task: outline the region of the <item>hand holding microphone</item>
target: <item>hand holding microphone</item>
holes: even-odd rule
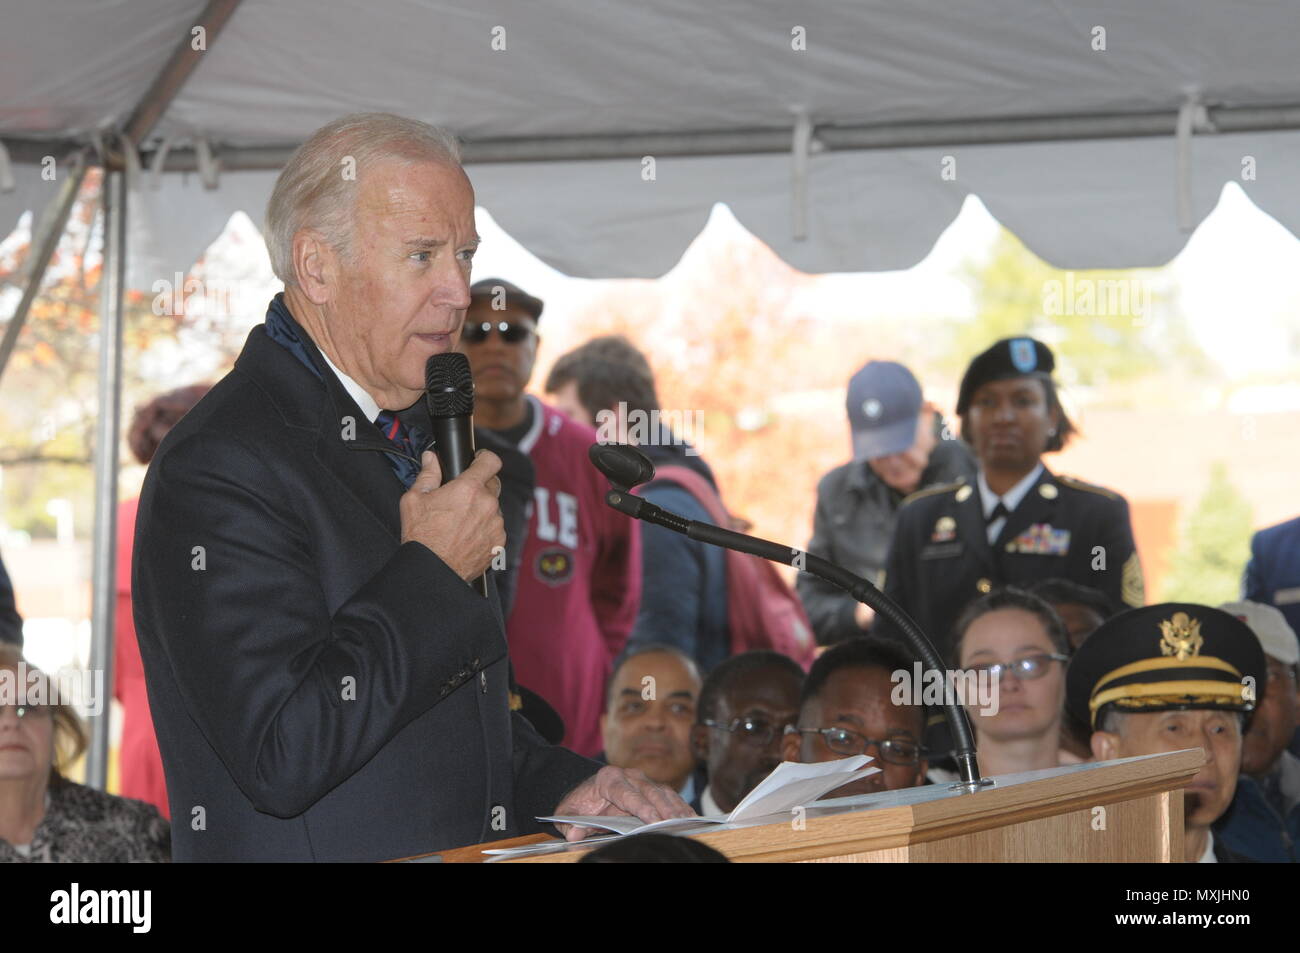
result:
[[[501,466],[500,458],[486,450],[479,453],[468,468],[458,476],[444,482],[442,468],[434,453],[423,453],[421,473],[400,501],[403,543],[414,540],[424,544],[467,582],[481,580],[497,549],[505,545],[505,529],[498,501],[500,482],[496,475]]]
[[[414,540],[426,545],[465,580],[472,582],[482,595],[487,596],[485,572],[497,551],[505,546],[505,531],[499,503],[501,460],[488,450],[475,454],[473,436],[473,381],[467,357],[459,352],[431,355],[426,365],[426,399],[431,416],[437,454],[425,451],[421,460],[421,472],[400,502],[403,543]]]

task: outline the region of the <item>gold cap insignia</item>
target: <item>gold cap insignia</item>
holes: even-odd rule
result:
[[[1160,646],[1162,655],[1175,657],[1179,661],[1183,661],[1191,657],[1198,656],[1204,640],[1200,633],[1200,621],[1178,611],[1170,619],[1159,622],[1162,635]]]
[[[1058,495],[1058,490],[1056,486],[1049,483],[1039,485],[1039,493],[1044,499],[1051,500],[1056,499]]]

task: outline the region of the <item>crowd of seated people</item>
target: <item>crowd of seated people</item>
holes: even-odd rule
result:
[[[1294,861],[1300,829],[1300,759],[1296,758],[1298,646],[1290,613],[1300,606],[1300,565],[1291,566],[1300,520],[1261,533],[1253,546],[1244,601],[1219,607],[1187,603],[1147,606],[1126,500],[1116,492],[1049,471],[1042,457],[1063,448],[1075,430],[1058,397],[1052,350],[1030,337],[998,340],[971,361],[961,382],[955,435],[905,366],[873,361],[851,379],[847,393],[852,459],[820,480],[810,551],[878,584],[932,640],[946,666],[994,689],[995,705],[966,702],[985,775],[1006,775],[1199,745],[1210,757],[1188,790],[1184,851],[1188,860]],[[584,455],[604,414],[659,410],[653,374],[644,356],[625,337],[596,338],[557,361],[544,386],[552,405],[524,393],[534,362],[542,302],[514,285],[491,278],[474,286],[473,329],[465,345],[491,418],[478,421],[500,445],[517,451],[510,464],[521,516],[508,527],[509,551],[519,555],[506,605],[512,660],[519,683],[556,724],[548,735],[671,787],[701,814],[726,815],[782,761],[810,763],[867,754],[881,770],[832,792],[833,797],[870,795],[953,780],[952,739],[938,710],[895,691],[918,659],[900,625],[805,572],[796,585],[820,649],[810,668],[769,647],[737,652],[728,623],[728,565],[722,551],[655,526],[637,526],[605,507]],[[60,734],[75,738],[72,710],[0,707],[0,736],[22,741],[0,755],[0,859],[166,859],[165,822],[143,805],[94,792],[63,779],[52,761]],[[689,469],[725,497],[712,470],[678,434],[643,432],[642,449],[658,464]],[[1248,698],[1237,678],[1188,694],[1174,676],[1198,659],[1257,678],[1258,694]],[[662,479],[641,489],[646,498],[691,519],[709,520],[708,509],[680,485]],[[115,819],[93,835],[70,820],[96,797],[96,816]],[[1128,664],[1143,668],[1142,681],[1114,677]]]

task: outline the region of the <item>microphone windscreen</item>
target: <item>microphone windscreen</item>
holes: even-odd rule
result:
[[[472,414],[474,403],[474,384],[467,356],[459,352],[447,352],[430,356],[426,363],[426,392],[430,414],[435,417],[446,417]]]
[[[589,449],[589,457],[592,463],[616,486],[629,489],[653,479],[655,472],[654,464],[643,453],[631,446],[618,444],[607,444],[595,443]]]

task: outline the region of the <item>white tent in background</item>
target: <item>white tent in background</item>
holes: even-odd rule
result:
[[[97,495],[94,666],[106,668],[111,655],[112,525],[117,438],[120,291],[186,270],[240,208],[259,220],[277,168],[310,131],[345,112],[387,110],[445,125],[460,133],[480,205],[540,259],[574,276],[648,278],[671,268],[719,200],[789,263],[807,271],[898,270],[920,261],[971,193],[1049,263],[1071,268],[1154,266],[1170,259],[1214,206],[1226,181],[1238,181],[1254,203],[1300,234],[1300,75],[1294,64],[1300,8],[1273,0],[1083,0],[1065,5],[1021,0],[860,0],[743,0],[588,3],[577,0],[510,0],[474,5],[436,0],[210,0],[43,0],[38,4],[9,1],[0,20],[0,236],[28,209],[52,209],[33,239],[37,277],[73,195],[67,160],[75,152],[114,171],[106,188],[111,269],[106,269]],[[26,294],[0,345],[1,373],[32,295]],[[100,725],[89,777],[102,784],[105,729]],[[48,156],[64,171],[52,182],[41,175]]]
[[[1300,232],[1292,169],[1300,167],[1300,74],[1293,68],[1300,7],[1275,1],[1105,0],[1046,5],[1010,0],[885,2],[725,0],[704,5],[687,0],[592,5],[581,0],[465,4],[425,0],[320,3],[309,0],[228,0],[208,5],[229,15],[221,32],[191,33],[212,11],[200,0],[46,0],[6,4],[0,36],[0,137],[10,148],[14,189],[0,189],[0,235],[24,209],[45,207],[54,190],[33,161],[99,139],[116,152],[113,133],[128,125],[175,45],[191,50],[194,68],[142,138],[137,208],[150,238],[138,253],[158,275],[188,268],[238,208],[259,221],[275,172],[291,148],[325,122],[349,111],[384,109],[447,125],[463,137],[480,204],[543,261],[576,277],[655,277],[672,266],[718,200],[792,265],[811,272],[901,269],[919,261],[971,192],[1039,255],[1060,267],[1128,267],[1166,262],[1214,205],[1224,181],[1239,180],[1257,206]],[[204,170],[153,176],[160,156],[165,169]],[[645,156],[654,158],[654,180],[642,175]]]

